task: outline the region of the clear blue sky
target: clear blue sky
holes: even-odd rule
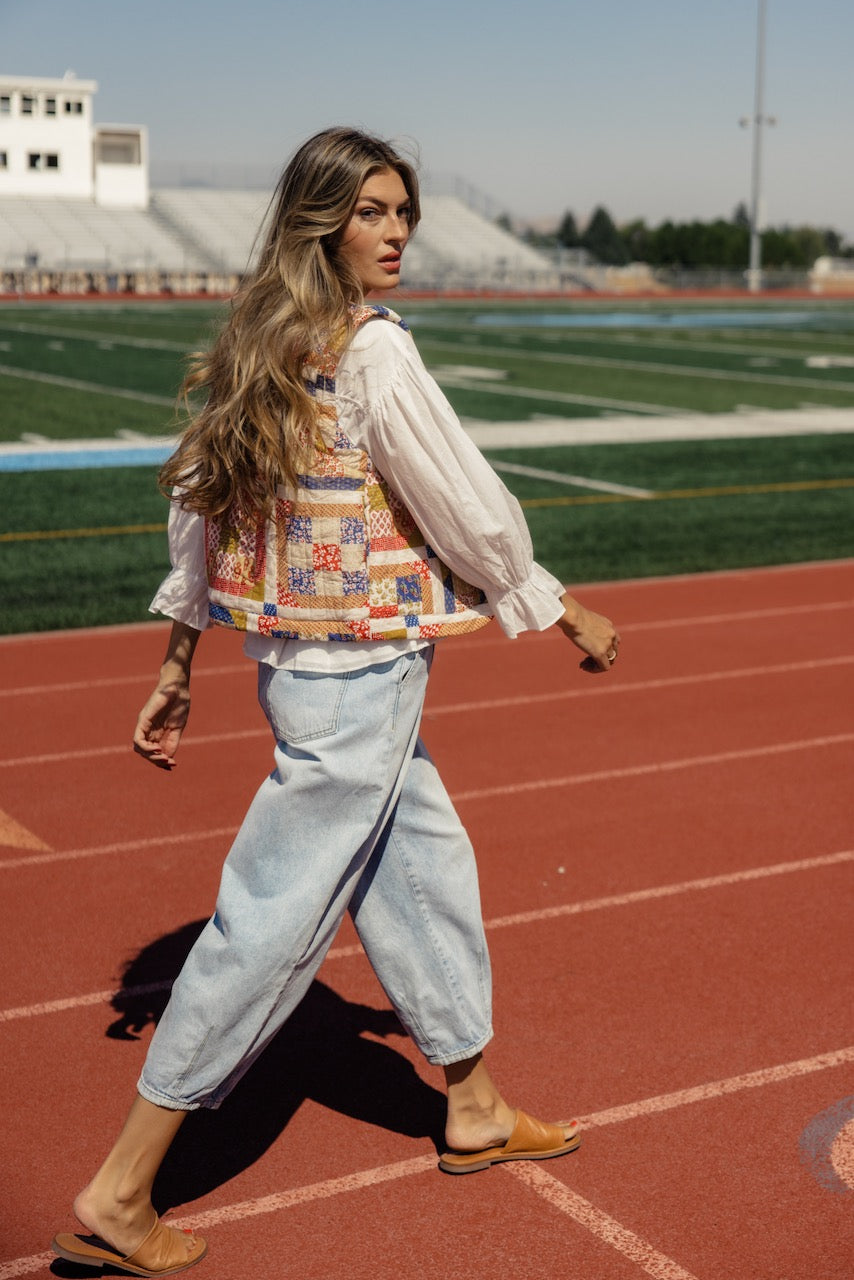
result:
[[[436,0],[423,6],[398,0],[322,0],[318,3],[258,0],[0,0],[0,73],[54,76],[69,68],[98,82],[96,122],[147,124],[154,176],[180,164],[243,163],[272,176],[302,139],[330,123],[350,123],[417,144],[423,171],[459,174],[522,219],[557,218],[569,208],[582,222],[599,202],[618,220],[728,216],[750,190],[750,135],[737,121],[753,111],[757,0],[528,0],[505,7],[494,0]],[[779,123],[765,132],[763,182],[768,223],[831,225],[854,241],[854,0],[768,0],[765,108]]]

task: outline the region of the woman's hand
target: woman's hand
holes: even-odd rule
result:
[[[568,594],[560,598],[565,611],[556,624],[587,657],[580,664],[582,670],[593,673],[609,670],[618,655],[620,637],[614,625],[605,617],[586,609]]]
[[[161,669],[159,682],[140,712],[133,738],[134,751],[159,768],[170,770],[176,766],[175,754],[188,719],[190,708],[189,682],[193,655],[201,632],[176,620],[173,624],[165,659]]]
[[[179,679],[159,684],[147,700],[139,715],[133,739],[134,751],[159,768],[170,770],[176,766],[175,755],[189,715],[190,699],[188,682]]]

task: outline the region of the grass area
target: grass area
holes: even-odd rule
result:
[[[0,510],[3,514],[0,541],[4,595],[9,604],[0,627],[3,633],[58,629],[134,621],[148,617],[147,605],[169,567],[165,528],[168,505],[157,489],[152,468],[118,468],[56,472],[0,473]],[[26,534],[114,528],[154,524],[157,532],[53,537],[27,540]],[[22,539],[3,542],[11,530]]]
[[[793,481],[833,481],[842,476],[854,476],[854,437],[845,435],[795,436],[776,439],[725,439],[696,442],[685,441],[544,448],[537,449],[485,450],[489,459],[532,465],[538,468],[657,491],[728,485],[756,486]],[[520,499],[554,497],[559,491],[551,482],[515,475],[503,477]]]
[[[805,446],[802,464],[777,482],[768,477],[784,470],[766,441],[752,454],[757,470],[769,472],[763,480],[746,478],[750,468],[727,468],[727,453],[717,454],[719,442],[682,446],[655,444],[635,447],[635,464],[622,470],[593,466],[582,473],[657,489],[653,500],[638,500],[588,492],[557,496],[552,485],[527,478],[504,475],[522,501],[538,559],[563,581],[575,583],[854,556],[854,488],[827,476],[829,469],[811,446],[824,442],[805,436],[784,443],[793,445],[795,456]],[[733,493],[715,492],[720,488],[735,488]],[[769,466],[762,468],[762,451]],[[786,487],[773,492],[774,483]]]
[[[171,431],[174,413],[169,407],[45,383],[0,376],[0,398],[3,408],[0,424],[0,442],[18,441],[26,432],[43,435],[55,440],[113,438],[118,429],[139,431],[147,434],[160,435]]]
[[[593,419],[608,411],[646,416],[655,406],[703,413],[734,412],[740,405],[785,410],[810,404],[852,409],[852,434],[537,448],[524,448],[524,424],[517,448],[487,453],[491,459],[656,491],[654,500],[630,499],[524,475],[501,473],[525,507],[538,559],[561,579],[574,582],[854,556],[854,308],[849,304],[790,304],[790,325],[778,323],[784,305],[744,305],[745,324],[725,329],[711,323],[716,307],[694,307],[707,322],[697,329],[669,325],[691,308],[657,304],[417,303],[400,299],[395,306],[410,320],[421,351],[461,416],[523,423],[537,416]],[[18,305],[0,308],[0,391],[4,405],[0,441],[16,441],[26,432],[59,439],[107,438],[124,429],[159,435],[174,428],[172,401],[187,353],[205,342],[224,311],[221,304]],[[165,527],[167,504],[157,492],[153,469],[144,467],[0,474],[0,560],[6,599],[14,602],[0,624],[8,632],[141,620],[168,566]],[[624,322],[628,306],[640,319],[661,318],[662,328]],[[525,325],[545,312],[574,322]],[[67,381],[95,384],[99,391],[70,387]]]

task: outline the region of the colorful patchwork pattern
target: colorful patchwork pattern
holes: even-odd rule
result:
[[[346,334],[308,357],[304,366],[305,384],[318,406],[318,428],[310,471],[298,477],[296,492],[278,494],[273,518],[265,523],[235,510],[206,522],[206,547],[211,620],[219,625],[285,638],[349,641],[436,637],[473,631],[489,619],[484,593],[456,576],[427,545],[410,512],[372,464],[365,452],[352,444],[339,427],[335,398],[335,371]],[[407,328],[395,313],[377,304],[355,308],[355,326],[379,317]]]

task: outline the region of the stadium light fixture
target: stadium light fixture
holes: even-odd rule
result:
[[[751,200],[750,209],[750,250],[747,283],[749,292],[758,292],[762,286],[761,241],[764,219],[762,191],[762,127],[776,125],[776,117],[764,115],[764,81],[766,16],[767,0],[758,0],[756,65],[755,76],[754,112],[752,117],[742,117],[739,122],[743,128],[752,123]]]

